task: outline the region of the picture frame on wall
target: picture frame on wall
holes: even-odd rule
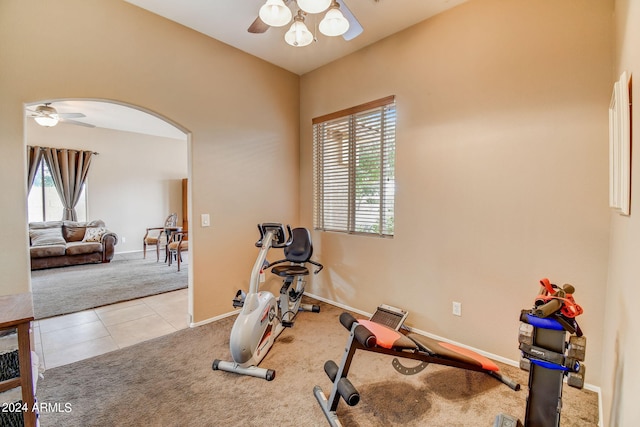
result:
[[[631,157],[631,114],[630,91],[630,75],[625,71],[615,83],[609,108],[609,169],[610,173],[609,180],[609,206],[623,215],[630,215]]]

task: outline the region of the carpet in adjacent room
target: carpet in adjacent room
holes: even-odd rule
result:
[[[185,288],[188,286],[188,271],[186,263],[179,273],[175,264],[169,266],[161,260],[156,263],[155,254],[148,255],[146,259],[142,259],[142,253],[116,254],[110,263],[90,264],[31,271],[32,287],[35,319],[41,319],[80,311],[115,303]]]

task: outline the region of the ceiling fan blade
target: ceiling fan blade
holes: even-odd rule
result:
[[[342,37],[347,41],[351,40],[358,36],[363,32],[363,28],[359,22],[355,17],[343,0],[336,0],[340,5],[340,10],[349,22],[349,28],[345,34],[344,33]]]
[[[65,119],[61,119],[60,122],[87,127],[91,128],[95,128],[95,125],[78,121],[74,120]]]
[[[247,31],[250,33],[258,34],[266,32],[270,27],[265,23],[262,21],[260,17],[257,17],[249,27]]]
[[[58,113],[58,115],[59,117],[67,119],[80,118],[86,117],[87,116],[82,113]]]

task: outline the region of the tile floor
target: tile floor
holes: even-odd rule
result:
[[[184,289],[139,299],[115,304],[94,309],[32,322],[32,328],[36,352],[40,359],[41,366],[47,369],[68,364],[122,348],[188,327],[188,290]]]

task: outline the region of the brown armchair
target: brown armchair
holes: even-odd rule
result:
[[[177,269],[179,272],[182,260],[182,252],[188,251],[189,243],[187,239],[188,237],[188,232],[184,231],[178,231],[172,233],[167,246],[166,247],[168,254],[168,262],[170,266],[174,257],[176,258],[177,262]]]
[[[160,227],[151,227],[146,229],[146,232],[143,238],[143,258],[146,258],[146,254],[147,246],[155,246],[156,248],[157,261],[159,261],[159,249],[161,245],[166,245],[167,241],[168,229],[176,229],[177,219],[177,213],[172,213],[166,218],[164,226]]]

